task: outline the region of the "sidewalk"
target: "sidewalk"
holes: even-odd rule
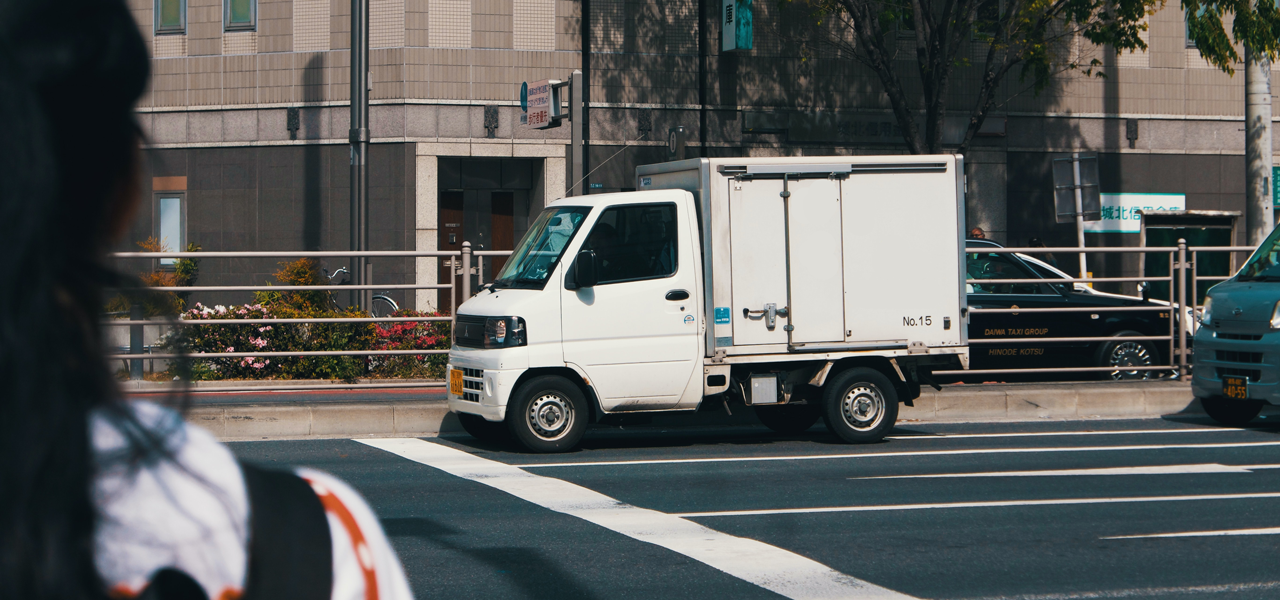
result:
[[[1086,382],[1036,384],[947,385],[941,392],[926,388],[913,407],[900,406],[899,422],[966,422],[1146,418],[1177,413],[1201,413],[1199,402],[1194,402],[1188,383],[1168,381],[1136,383]],[[448,415],[446,402],[442,399],[396,401],[391,398],[343,402],[307,400],[307,393],[297,393],[298,401],[282,396],[269,402],[245,402],[221,395],[201,396],[188,413],[189,420],[208,429],[224,441],[245,441],[269,439],[317,439],[355,437],[425,437],[461,431],[455,417]],[[654,417],[654,426],[746,426],[758,424],[749,408],[733,407],[734,413],[663,414]],[[229,384],[224,386],[201,384],[200,389],[226,389],[243,382],[209,382]],[[132,385],[134,392],[161,389],[157,384]],[[324,386],[324,382],[282,382],[286,383]]]

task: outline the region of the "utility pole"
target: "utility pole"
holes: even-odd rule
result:
[[[590,117],[589,113],[590,93],[591,59],[591,27],[590,0],[581,0],[581,18],[580,25],[581,47],[581,77],[574,80],[573,90],[570,95],[579,97],[573,101],[581,100],[580,113],[582,117],[580,121],[575,119],[573,123],[574,131],[580,131],[581,171],[576,173],[576,178],[581,180],[581,194],[585,195],[590,193],[590,181],[587,175],[590,171]]]
[[[1252,52],[1246,45],[1245,52],[1246,122],[1246,197],[1245,226],[1248,245],[1256,245],[1262,242],[1274,226],[1272,191],[1272,150],[1270,61],[1265,54]]]
[[[351,0],[351,83],[350,106],[351,111],[349,139],[350,145],[351,227],[351,250],[359,252],[368,251],[368,195],[367,162],[369,139],[368,117],[369,67],[369,0]],[[352,280],[357,285],[371,285],[367,256],[353,256],[352,264]],[[362,312],[368,312],[371,304],[371,290],[364,289],[356,291],[356,303]]]

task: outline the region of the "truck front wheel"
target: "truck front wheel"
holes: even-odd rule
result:
[[[847,443],[870,443],[882,440],[895,423],[898,412],[898,399],[896,390],[885,376],[879,372],[869,368],[857,367],[842,372],[826,384],[823,391],[823,411],[827,428]]]
[[[524,447],[533,452],[545,453],[569,451],[576,446],[585,432],[588,410],[585,399],[580,389],[571,382],[559,376],[548,375],[533,378],[521,385],[512,396],[507,406],[506,423],[511,433]]]
[[[1247,424],[1259,415],[1263,407],[1263,402],[1259,400],[1239,400],[1217,397],[1199,398],[1205,413],[1219,423],[1228,426],[1239,427]]]

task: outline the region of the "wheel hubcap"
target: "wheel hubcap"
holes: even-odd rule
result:
[[[1152,358],[1147,348],[1142,344],[1135,342],[1122,342],[1115,345],[1108,358],[1108,366],[1115,367],[1143,367],[1152,365]],[[1127,379],[1150,379],[1154,373],[1148,370],[1128,370],[1118,369],[1111,372],[1111,377],[1116,380]]]
[[[883,418],[885,410],[884,399],[877,389],[865,384],[859,384],[850,389],[842,400],[841,407],[842,415],[847,424],[856,430],[868,430],[877,426]]]
[[[558,395],[548,393],[537,398],[531,403],[527,416],[527,420],[532,431],[539,437],[546,440],[556,440],[566,435],[573,425],[574,413],[572,406],[567,399]]]

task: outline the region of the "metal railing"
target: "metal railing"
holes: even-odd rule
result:
[[[1086,248],[1087,254],[1123,254],[1166,255],[1169,267],[1168,276],[1081,277],[1056,279],[966,279],[968,285],[992,285],[1043,284],[1056,285],[1159,282],[1169,285],[1169,306],[1018,308],[968,308],[970,314],[1149,312],[1168,311],[1168,332],[1160,335],[990,338],[969,339],[970,346],[1114,342],[1118,340],[1167,343],[1169,362],[1145,366],[1113,366],[954,370],[935,372],[942,376],[994,375],[1027,373],[1050,374],[1154,371],[1175,373],[1178,380],[1188,378],[1189,337],[1196,324],[1182,321],[1199,315],[1198,294],[1202,285],[1227,279],[1236,271],[1237,255],[1252,253],[1254,246],[1188,247],[1184,239],[1175,247]],[[509,256],[511,251],[474,251],[464,242],[462,251],[407,251],[219,252],[133,252],[112,254],[119,259],[356,258],[432,258],[443,262],[451,275],[446,282],[431,284],[286,286],[270,284],[147,288],[154,291],[189,292],[407,290],[448,290],[451,316],[429,317],[283,318],[207,320],[172,320],[159,323],[166,326],[334,324],[455,321],[456,307],[472,295],[472,275],[479,290],[485,284],[484,259]],[[108,355],[112,359],[128,361],[132,379],[142,379],[142,362],[147,360],[324,356],[362,357],[447,354],[444,349],[224,352],[189,353],[184,355],[149,353],[142,343],[142,321],[139,310],[133,310],[129,320],[108,320],[103,325],[131,328],[129,352]],[[443,387],[443,382],[423,383],[365,383],[321,385],[220,387],[209,391],[286,390],[349,388]],[[1226,275],[1201,275],[1196,263],[1202,254],[1229,252],[1230,273]],[[992,254],[1075,255],[1080,248],[1007,248],[983,247],[968,250]]]
[[[397,316],[229,319],[167,319],[160,321],[148,321],[143,318],[141,303],[133,302],[128,319],[108,319],[101,324],[107,327],[130,327],[130,341],[127,351],[109,354],[108,359],[125,361],[129,366],[130,380],[142,379],[144,361],[183,359],[195,360],[223,358],[322,357],[348,356],[363,357],[445,354],[449,351],[436,349],[224,352],[157,353],[143,343],[143,328],[150,325],[170,328],[196,326],[286,325],[435,322],[455,322],[456,306],[471,296],[471,275],[477,276],[478,287],[484,284],[484,257],[510,256],[511,251],[472,251],[469,241],[464,243],[461,251],[316,251],[174,252],[123,252],[111,254],[112,258],[122,260],[198,259],[202,260],[272,258],[414,258],[430,258],[443,261],[450,274],[448,281],[431,284],[375,284],[365,285],[339,284],[306,286],[269,284],[243,285],[157,286],[145,288],[152,292],[194,293],[199,292],[321,291],[328,292],[346,291],[435,290],[449,293],[450,316],[426,317]],[[320,385],[287,385],[228,387],[197,391],[299,390],[344,388],[369,389],[404,387],[443,387],[443,382],[411,383],[339,383]]]

